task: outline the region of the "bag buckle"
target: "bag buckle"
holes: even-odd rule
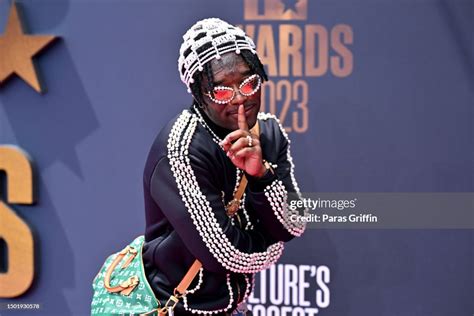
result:
[[[240,199],[234,199],[230,201],[229,201],[225,208],[226,210],[227,215],[230,217],[234,216],[237,211],[238,211],[240,204]]]
[[[171,295],[167,302],[166,303],[159,311],[159,316],[163,316],[168,314],[169,316],[173,316],[174,314],[174,309],[177,304],[179,300],[179,296],[177,295]]]

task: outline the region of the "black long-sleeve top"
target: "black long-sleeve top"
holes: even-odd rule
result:
[[[193,106],[173,119],[163,128],[152,145],[144,171],[144,189],[146,220],[145,244],[143,250],[143,259],[147,278],[158,300],[164,304],[194,261],[198,259],[204,266],[188,289],[189,293],[175,307],[175,315],[190,315],[194,312],[221,314],[234,310],[239,302],[246,300],[252,289],[254,274],[270,266],[281,256],[284,242],[302,234],[305,228],[304,223],[293,220],[298,212],[287,207],[287,200],[294,195],[299,196],[299,191],[294,177],[288,137],[275,117],[269,114],[259,113],[257,122],[260,127],[260,139],[263,156],[273,167],[274,173],[267,171],[263,177],[257,179],[247,175],[249,182],[237,214],[229,218],[224,207],[232,199],[243,172],[235,167],[217,143],[232,131],[217,126],[200,110]]]

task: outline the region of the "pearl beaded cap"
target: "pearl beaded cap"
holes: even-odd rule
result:
[[[215,58],[218,59],[224,54],[228,52],[235,52],[239,54],[241,50],[249,50],[254,54],[256,46],[250,37],[246,35],[244,31],[218,18],[209,18],[196,22],[183,36],[183,42],[180,48],[180,55],[178,61],[178,68],[182,82],[186,84],[189,93],[190,91],[190,86],[193,82],[193,76],[196,71],[202,71],[205,64]],[[200,48],[211,43],[209,48],[203,50]]]

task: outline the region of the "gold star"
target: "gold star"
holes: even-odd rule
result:
[[[47,35],[34,36],[23,33],[20,17],[15,3],[12,4],[4,34],[0,36],[0,84],[15,73],[38,92],[41,94],[42,90],[36,74],[32,59],[32,57],[39,52],[56,38],[55,36]]]

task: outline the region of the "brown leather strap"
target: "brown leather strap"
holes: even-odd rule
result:
[[[199,260],[195,260],[193,264],[188,271],[179,284],[175,289],[180,295],[184,294],[199,271],[202,266],[202,265]]]
[[[260,131],[258,119],[257,120],[255,124],[250,131],[253,134],[259,137],[260,133]]]
[[[131,246],[127,246],[119,253],[107,269],[104,278],[104,286],[108,292],[113,293],[119,292],[123,295],[128,296],[134,289],[138,285],[139,281],[138,277],[135,275],[130,277],[126,280],[122,282],[118,285],[113,287],[110,284],[111,277],[113,272],[116,267],[128,253],[130,257],[122,264],[121,269],[126,268],[137,254],[137,250]]]
[[[248,182],[247,178],[246,177],[244,173],[240,182],[239,187],[235,195],[234,194],[234,199],[238,200],[239,202],[242,197],[245,190],[246,186]]]

